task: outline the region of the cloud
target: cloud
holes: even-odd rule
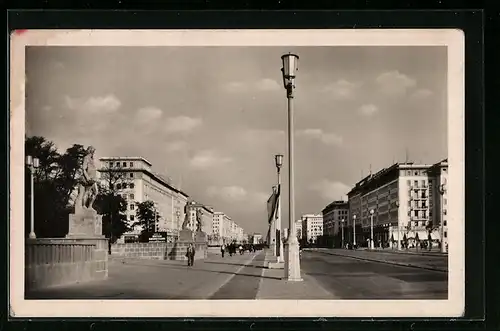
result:
[[[193,118],[186,116],[179,116],[177,117],[172,117],[167,119],[165,126],[165,131],[169,133],[189,132],[198,127],[202,125],[202,118]]]
[[[145,123],[149,123],[157,120],[162,116],[162,112],[159,108],[153,107],[146,107],[138,110],[136,114],[136,117],[139,122]]]
[[[355,83],[347,81],[348,80],[341,79],[324,87],[322,90],[323,92],[331,94],[333,98],[338,99],[350,99],[354,97],[356,90],[363,84],[359,83]]]
[[[255,192],[249,191],[242,187],[235,185],[230,186],[222,186],[224,187],[211,186],[207,188],[206,192],[209,197],[216,198],[223,200],[230,203],[244,203],[247,205],[258,205],[265,206],[270,194],[268,194],[261,192]]]
[[[265,142],[270,142],[280,140],[284,141],[285,137],[285,131],[281,130],[275,130],[255,129],[248,129],[243,133],[242,137],[249,142],[254,142],[258,141]]]
[[[325,179],[314,183],[308,188],[319,193],[322,198],[328,201],[341,200],[347,200],[347,193],[352,189],[347,185],[338,181],[332,181]]]
[[[224,85],[223,88],[226,91],[232,93],[239,93],[248,91],[252,92],[253,91],[273,91],[281,89],[280,84],[275,80],[268,78],[264,78],[253,82],[235,81],[230,82]]]
[[[307,129],[303,130],[297,132],[298,136],[305,137],[311,139],[316,139],[327,145],[341,145],[343,141],[342,137],[336,134],[332,133],[327,133],[320,129]]]
[[[237,186],[231,186],[221,187],[211,186],[207,188],[207,194],[211,197],[217,197],[229,202],[242,201],[247,197],[248,193],[243,187]]]
[[[226,157],[218,155],[217,153],[211,150],[205,150],[203,151],[199,151],[196,155],[192,157],[189,163],[192,168],[199,169],[204,169],[216,166],[221,166],[228,163],[232,161],[231,157]]]
[[[376,82],[379,86],[380,90],[384,93],[394,95],[404,94],[409,89],[416,86],[416,80],[411,78],[407,75],[403,74],[396,70],[380,74],[376,79]]]
[[[171,153],[181,151],[187,149],[189,145],[188,144],[187,142],[183,141],[174,141],[166,144],[166,151]]]
[[[112,113],[118,110],[121,105],[120,101],[115,95],[111,94],[106,96],[100,97],[91,97],[86,99],[82,98],[73,98],[69,96],[65,96],[65,103],[68,108],[72,110],[84,111],[88,111],[94,113]]]
[[[359,110],[361,113],[362,114],[366,116],[370,116],[378,112],[378,108],[376,105],[372,104],[365,104],[360,107]]]
[[[267,78],[263,78],[265,79],[262,79],[255,84],[255,86],[258,90],[265,91],[272,91],[281,89],[281,87],[275,80]]]
[[[428,89],[423,88],[415,91],[412,95],[413,98],[424,99],[432,95],[433,93],[432,91]]]

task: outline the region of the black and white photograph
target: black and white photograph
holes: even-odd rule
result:
[[[464,66],[463,35],[456,30],[366,30],[269,30],[157,31],[123,30],[25,31],[11,35],[11,164],[10,273],[11,305],[17,316],[63,317],[68,316],[122,317],[251,316],[423,317],[461,316],[464,308]]]

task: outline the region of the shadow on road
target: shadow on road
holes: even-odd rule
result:
[[[247,267],[262,268],[260,269],[266,268],[266,267],[258,265],[250,264],[247,265],[242,263],[236,263],[222,262],[208,261],[203,262],[206,264],[213,264],[230,265],[243,266]]]
[[[181,270],[186,269],[196,271],[215,273],[226,274],[231,274],[241,276],[255,277],[259,278],[276,279],[281,279],[281,277],[274,277],[258,275],[249,274],[238,272],[233,272],[218,270],[210,270],[196,267],[196,261],[195,266],[189,267],[186,265],[174,265],[168,264],[158,265],[150,264],[134,263],[126,262],[127,265],[137,265],[158,268],[181,269]],[[240,264],[240,265],[252,268],[257,266]],[[215,263],[213,262],[202,262],[203,264],[208,263]],[[217,263],[220,264],[226,264],[224,263]]]

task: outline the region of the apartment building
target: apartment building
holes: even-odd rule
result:
[[[307,240],[308,243],[316,243],[318,236],[323,236],[323,218],[322,214],[306,214],[301,216],[302,226],[302,238]]]
[[[154,201],[158,213],[155,227],[157,231],[167,232],[169,238],[177,236],[184,219],[184,208],[187,203],[189,196],[180,190],[174,187],[169,179],[164,176],[153,171],[151,162],[142,157],[134,157],[123,156],[119,157],[104,157],[100,158],[101,165],[99,170],[100,174],[100,179],[103,185],[112,186],[116,193],[121,195],[127,203],[127,209],[126,213],[127,221],[132,225],[136,220],[137,204],[148,200]],[[141,227],[136,227],[130,232],[125,234],[119,241],[123,241],[125,237],[137,237],[141,231]]]
[[[427,240],[429,231],[429,226],[433,224],[439,224],[440,220],[435,216],[440,195],[438,191],[439,183],[446,180],[447,164],[446,160],[433,165],[406,163],[397,163],[374,174],[369,175],[358,182],[348,194],[349,218],[347,224],[349,228],[348,241],[355,242],[359,245],[366,246],[370,237],[372,216],[373,218],[374,242],[381,245],[388,244],[392,239],[401,241],[405,237],[411,241],[417,237],[422,240]],[[435,228],[430,231],[432,239],[441,240],[440,233]],[[356,238],[354,238],[353,226],[356,226]],[[369,213],[373,209],[373,214]]]

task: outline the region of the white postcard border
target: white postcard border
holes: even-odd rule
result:
[[[16,317],[238,317],[457,317],[463,315],[465,302],[465,126],[464,34],[461,30],[447,29],[375,29],[337,30],[33,30],[11,34],[10,69],[10,203],[10,314]],[[27,45],[50,46],[262,46],[290,46],[291,50],[298,46],[448,46],[448,104],[449,220],[448,231],[450,244],[449,249],[448,300],[24,300],[24,221],[24,174],[25,94],[25,49]]]

